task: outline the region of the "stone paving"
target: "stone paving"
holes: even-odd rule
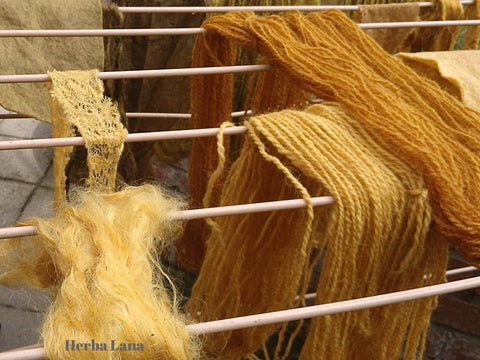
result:
[[[53,149],[29,149],[27,150],[16,150],[0,151],[0,227],[14,226],[15,224],[32,216],[46,217],[52,215],[53,193]],[[38,341],[41,321],[43,311],[48,307],[49,301],[48,295],[22,290],[11,290],[0,286],[0,351],[16,348],[33,344]],[[0,141],[16,139],[29,139],[51,137],[51,130],[50,125],[33,119],[0,119]],[[9,113],[0,108],[0,114]]]

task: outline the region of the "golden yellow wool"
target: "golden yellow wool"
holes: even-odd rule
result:
[[[221,205],[228,205],[303,197],[308,203],[311,196],[333,195],[336,205],[316,208],[313,215],[312,208],[217,218],[208,242],[206,257],[188,305],[189,312],[203,321],[285,309],[302,303],[295,296],[305,294],[312,268],[320,256],[324,256],[322,272],[317,289],[317,303],[325,303],[407,289],[442,282],[445,270],[448,250],[447,242],[430,229],[431,215],[428,192],[422,179],[397,157],[379,147],[363,128],[357,124],[348,109],[339,104],[329,103],[313,106],[304,112],[291,110],[257,116],[244,123],[249,130],[239,157],[230,170],[222,188]],[[435,298],[345,314],[321,317],[313,320],[301,359],[399,359],[403,353],[406,359],[420,359],[431,312],[436,304]],[[289,347],[284,341],[291,341],[296,332],[285,339],[286,323],[207,336],[205,350],[223,360],[253,354],[277,329],[281,334],[272,358],[281,359],[288,355]]]
[[[180,229],[180,225],[168,221],[167,214],[179,208],[179,204],[154,186],[146,185],[139,187],[133,187],[111,194],[80,190],[71,195],[69,204],[59,208],[55,217],[51,219],[35,219],[30,223],[37,227],[39,234],[31,238],[5,240],[0,243],[0,283],[10,286],[34,286],[53,288],[53,301],[43,326],[42,335],[47,356],[51,359],[194,359],[196,352],[195,343],[190,340],[182,318],[171,299],[174,289],[159,264],[155,249],[168,246]],[[107,343],[107,351],[67,351],[66,341],[91,344],[93,338],[98,344]],[[123,343],[141,344],[141,351],[111,351],[112,339],[119,346]]]
[[[326,243],[325,257],[318,289],[320,303],[410,288],[441,281],[444,275],[448,240],[474,264],[480,264],[480,177],[480,115],[443,91],[436,84],[420,76],[384,51],[341,12],[333,10],[304,16],[295,11],[281,16],[260,17],[250,12],[236,12],[208,19],[202,26],[210,32],[197,38],[193,62],[199,66],[233,65],[236,45],[262,55],[261,62],[272,64],[272,70],[254,77],[248,102],[256,113],[302,107],[309,96],[336,102],[312,108],[307,113],[290,111],[258,116],[245,123],[249,129],[239,159],[231,166],[226,152],[225,175],[211,176],[218,161],[215,141],[195,140],[190,171],[193,203],[199,205],[207,187],[215,189],[209,199],[211,206],[273,200],[303,196],[334,195],[337,203],[331,208],[316,208],[313,221],[304,209],[216,219],[210,235],[207,227],[191,222],[187,228],[194,235],[182,254],[184,263],[202,264],[202,250],[208,244],[205,258],[189,304],[190,313],[204,320],[282,309],[296,305],[294,297],[305,289],[312,265]],[[436,301],[429,300],[312,320],[301,359],[371,359],[420,359],[428,322]],[[192,111],[195,127],[214,127],[226,120],[231,109],[232,77],[227,74],[195,78],[192,84]],[[254,353],[278,329],[284,337],[285,327],[271,326],[207,337],[206,349],[224,359]],[[308,238],[309,223],[313,231],[313,239]],[[291,174],[301,182],[293,186]]]
[[[29,223],[37,227],[38,236],[0,241],[0,284],[15,287],[28,286],[53,289],[53,301],[43,326],[42,335],[46,354],[51,360],[86,359],[139,359],[190,360],[198,357],[197,345],[187,332],[184,319],[178,309],[174,286],[162,269],[157,251],[167,248],[182,231],[181,223],[170,220],[167,215],[183,206],[154,185],[129,187],[114,193],[116,168],[126,132],[120,123],[116,107],[102,94],[103,88],[94,71],[86,72],[50,73],[53,83],[51,93],[55,119],[60,122],[55,128],[70,133],[77,129],[85,138],[90,175],[84,188],[77,188],[69,193],[69,201],[58,203],[53,219],[34,219]],[[84,344],[81,350],[71,351],[74,344]],[[63,197],[64,186],[58,192]],[[67,153],[61,160],[69,158]]]
[[[280,6],[303,5],[320,5],[320,0],[241,0],[213,0],[209,2],[211,6]],[[234,82],[233,105],[234,111],[248,110],[245,103],[247,99],[249,90],[249,83],[252,77],[252,73],[234,74]],[[236,59],[236,63],[239,65],[244,65],[255,64],[257,59],[257,54],[241,49],[239,49]]]
[[[204,23],[204,28],[217,32],[217,36],[202,37],[199,43],[204,49],[209,48],[214,55],[219,43],[225,51],[233,42],[262,54],[289,83],[322,99],[336,101],[346,106],[356,120],[384,150],[393,153],[424,178],[433,209],[433,220],[439,231],[473,264],[480,264],[480,192],[478,186],[480,176],[480,115],[443,91],[438,85],[418,75],[399,60],[387,54],[340,11],[332,10],[321,13],[312,13],[305,16],[293,11],[282,17],[275,16],[259,17],[250,12],[238,12],[211,18]],[[229,82],[220,82],[215,83],[217,95],[215,104],[221,104],[231,90]],[[198,102],[205,101],[207,96],[199,94],[194,100]],[[219,112],[212,111],[211,122],[217,121]],[[209,120],[204,117],[204,126]],[[213,155],[205,157],[211,159]]]

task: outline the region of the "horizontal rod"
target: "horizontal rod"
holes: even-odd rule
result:
[[[191,114],[185,113],[161,113],[139,112],[126,112],[126,116],[129,118],[182,118],[187,119],[191,118]],[[29,116],[21,114],[13,113],[9,113],[5,114],[0,114],[0,119],[21,119],[30,118]],[[246,115],[248,116],[252,114],[251,110],[246,111],[242,111],[232,112],[231,117],[241,117]]]
[[[204,33],[206,31],[201,28],[154,28],[152,29],[31,29],[9,30],[0,30],[0,38],[5,37],[85,37],[99,37],[122,36],[164,36],[187,35],[196,35]]]
[[[0,120],[3,119],[16,119],[27,118],[29,117],[21,114],[11,113],[7,113],[5,114],[0,114]]]
[[[198,35],[207,32],[202,28],[158,28],[156,29],[50,29],[6,30],[0,30],[0,38],[5,37],[11,38],[12,37],[98,37],[121,36],[166,36],[189,35]],[[359,23],[358,26],[362,29],[395,28],[422,27],[460,26],[465,26],[480,25],[480,20],[443,20],[439,21],[424,21],[402,22]]]
[[[468,266],[466,267],[458,268],[446,271],[446,277],[450,276],[462,274],[471,272],[479,270],[476,267],[472,266]],[[315,299],[317,294],[315,293],[309,293],[304,296],[305,300],[311,300]],[[297,300],[300,298],[296,295],[295,300]]]
[[[361,23],[357,25],[363,29],[373,29],[396,28],[424,27],[436,27],[459,26],[471,26],[480,25],[480,20],[476,19],[477,20],[462,20],[428,21],[423,21],[401,22],[389,22],[367,23]]]
[[[360,6],[356,5],[307,5],[297,6],[291,5],[293,6],[235,6],[231,7],[227,6],[209,7],[204,6],[186,7],[188,6],[180,7],[119,7],[119,10],[125,14],[130,13],[219,13],[235,11],[271,12],[283,12],[292,10],[305,11],[321,11],[333,9],[336,9],[344,11],[359,10]],[[418,2],[419,7],[429,7],[433,6],[433,2]],[[470,4],[474,2],[471,0],[464,0],[459,3],[466,4]]]
[[[480,287],[480,276],[472,278],[465,279],[442,284],[428,286],[420,288],[390,293],[368,297],[326,304],[316,305],[286,310],[214,321],[196,324],[188,325],[189,333],[196,335],[228,331],[278,323],[298,320],[321,316],[341,313],[388,305],[456,292],[474,288]]]
[[[252,315],[194,324],[186,325],[188,332],[192,335],[198,335],[243,329],[253,327],[311,318],[315,317],[342,313],[389,305],[409,301],[461,291],[470,289],[480,287],[480,276],[472,278],[466,279],[435,285],[362,298],[331,303]],[[6,352],[0,354],[0,360],[18,360],[23,359],[36,360],[40,360],[45,358],[43,347],[38,347],[34,348]]]
[[[127,112],[126,115],[129,118],[183,118],[188,119],[186,118],[191,118],[191,114],[183,113],[156,113],[136,112]],[[247,110],[249,111],[240,111],[232,112],[231,115],[233,117],[241,117],[246,115],[248,116],[252,114],[252,110]]]
[[[179,139],[206,137],[216,136],[219,132],[219,128],[206,128],[202,129],[177,130],[155,132],[131,133],[126,136],[125,142],[129,143]],[[38,139],[10,140],[0,141],[0,150],[17,150],[22,149],[45,148],[67,146],[81,146],[85,144],[83,137],[69,137],[67,138],[44,138]],[[246,133],[246,126],[236,126],[224,129],[224,135],[236,135]]]
[[[145,78],[167,77],[178,76],[209,75],[216,74],[239,73],[265,71],[270,69],[270,65],[237,65],[233,66],[209,67],[169,69],[147,70],[115,71],[98,73],[98,78],[102,80],[122,79]],[[0,84],[5,83],[22,83],[43,82],[47,82],[51,81],[50,77],[46,74],[23,74],[19,75],[0,75]]]
[[[468,267],[464,267],[455,269],[448,270],[446,273],[447,276],[449,276],[461,274],[468,272],[476,271],[478,270],[476,267],[472,266],[466,266]]]
[[[131,112],[127,112],[126,115],[129,118],[178,118],[189,119],[191,118],[191,114],[179,113],[155,113],[137,112],[133,113]]]
[[[224,206],[199,209],[193,209],[175,212],[171,214],[169,218],[173,220],[189,220],[213,217],[237,215],[273,211],[280,210],[297,209],[305,207],[307,203],[302,199],[286,200],[236,205]],[[0,239],[35,235],[37,232],[35,226],[19,226],[17,227],[12,227],[0,228]],[[314,206],[320,206],[329,205],[334,203],[334,198],[330,196],[323,196],[321,197],[312,197],[311,200]]]

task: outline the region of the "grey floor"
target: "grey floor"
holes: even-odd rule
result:
[[[16,150],[0,151],[0,227],[14,226],[17,222],[27,219],[32,216],[47,217],[52,214],[53,194],[53,149],[29,149],[27,150]],[[0,286],[0,351],[26,346],[36,343],[39,339],[40,328],[44,311],[48,308],[49,300],[47,295],[25,290],[13,290]],[[0,141],[15,139],[29,139],[51,137],[51,130],[50,125],[33,119],[0,119]],[[0,115],[8,112],[0,108]]]

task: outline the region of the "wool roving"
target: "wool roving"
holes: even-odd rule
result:
[[[378,144],[382,148],[398,157],[424,178],[433,210],[433,220],[439,232],[444,236],[473,264],[480,263],[480,157],[480,115],[445,92],[436,84],[420,76],[397,59],[388,54],[347,17],[339,11],[331,10],[321,13],[311,13],[305,16],[297,12],[288,13],[283,17],[275,16],[259,17],[250,12],[238,12],[211,18],[204,23],[204,28],[219,35],[202,36],[198,44],[214,53],[221,45],[224,52],[237,44],[262,54],[272,66],[292,84],[322,99],[336,101],[344,105],[351,112],[352,116]],[[215,104],[221,104],[232,90],[227,82],[215,84],[217,95]],[[207,103],[211,95],[199,89],[195,101]],[[213,110],[216,105],[209,105]]]
[[[348,108],[339,103],[326,103],[301,111],[288,110],[254,117],[243,123],[249,129],[239,157],[232,166],[221,189],[220,206],[303,197],[310,205],[310,196],[333,195],[336,205],[323,207],[255,214],[217,218],[208,242],[206,256],[188,305],[189,312],[203,321],[280,310],[301,304],[307,287],[312,269],[319,257],[323,255],[323,266],[317,288],[317,303],[325,303],[413,288],[443,281],[449,244],[431,228],[431,210],[428,191],[421,176],[393,154],[381,148],[357,121]],[[401,359],[420,359],[431,312],[437,300],[432,298],[362,311],[316,318],[312,321],[300,359]],[[268,354],[274,359],[285,359],[298,329],[288,335],[285,324],[266,326],[207,336],[205,350],[221,359],[250,358],[276,331],[277,347]]]
[[[96,75],[96,71],[50,73],[52,80],[52,107],[55,120],[63,123],[56,128],[72,131],[77,128],[85,139],[90,175],[84,188],[77,188],[70,192],[68,202],[58,203],[53,219],[33,219],[29,224],[37,227],[38,236],[0,241],[0,283],[11,287],[28,286],[53,289],[53,301],[45,320],[42,333],[46,356],[50,359],[141,359],[190,360],[198,357],[196,342],[189,336],[175,299],[175,287],[162,269],[158,253],[169,245],[181,231],[181,223],[170,221],[169,214],[183,205],[153,185],[131,186],[114,193],[116,167],[126,133],[121,124],[114,104],[102,95],[102,86]]]

